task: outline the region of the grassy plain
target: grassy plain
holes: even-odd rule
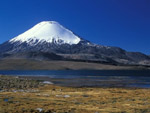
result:
[[[19,85],[23,84],[21,88],[9,87],[4,87],[6,88],[1,87],[0,94],[0,113],[149,113],[150,111],[150,89],[141,89],[113,88],[96,88],[84,87],[80,88],[64,87],[53,85],[45,85],[36,83],[37,81],[29,80],[25,79],[21,79],[22,82],[21,81],[14,83]],[[8,82],[13,79],[20,79],[20,78],[13,77],[1,76],[0,79],[3,77],[3,80],[8,80],[5,82]],[[22,81],[32,82],[30,86],[26,87],[25,83]],[[3,85],[2,83],[1,86]]]

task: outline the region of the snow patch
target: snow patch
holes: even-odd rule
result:
[[[53,83],[49,81],[45,81],[42,83],[47,84],[53,84]]]

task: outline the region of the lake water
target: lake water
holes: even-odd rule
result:
[[[126,87],[145,88],[150,88],[150,70],[98,70],[100,71],[92,70],[84,70],[74,71],[70,70],[60,71],[49,71],[45,70],[39,71],[41,70],[35,71],[23,71],[18,70],[14,71],[0,71],[0,74],[5,75],[29,76],[33,76],[46,77],[50,78],[49,80],[53,82],[55,84],[64,86],[83,87],[83,86],[88,87]]]

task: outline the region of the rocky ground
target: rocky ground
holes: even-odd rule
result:
[[[0,76],[0,85],[1,89],[0,94],[0,113],[149,113],[150,111],[150,89],[139,89],[115,88],[94,88],[86,87],[78,88],[66,87],[58,86],[50,84],[43,84],[43,82],[36,80],[32,80],[23,78],[6,76]]]
[[[40,87],[38,86],[42,86],[45,85],[41,82],[37,80],[31,80],[26,78],[22,78],[15,76],[0,76],[0,91],[5,90],[5,91],[18,90],[23,89],[21,90],[32,89]]]

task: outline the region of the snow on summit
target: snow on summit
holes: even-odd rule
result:
[[[72,44],[78,44],[80,42],[80,38],[79,37],[75,35],[69,30],[65,28],[57,22],[53,21],[44,21],[34,26],[33,27],[22,34],[10,40],[11,43],[18,41],[22,43],[25,42],[31,44],[33,44],[41,42],[45,42],[45,41],[49,43],[54,42],[59,44],[63,44],[66,43],[71,45]]]

